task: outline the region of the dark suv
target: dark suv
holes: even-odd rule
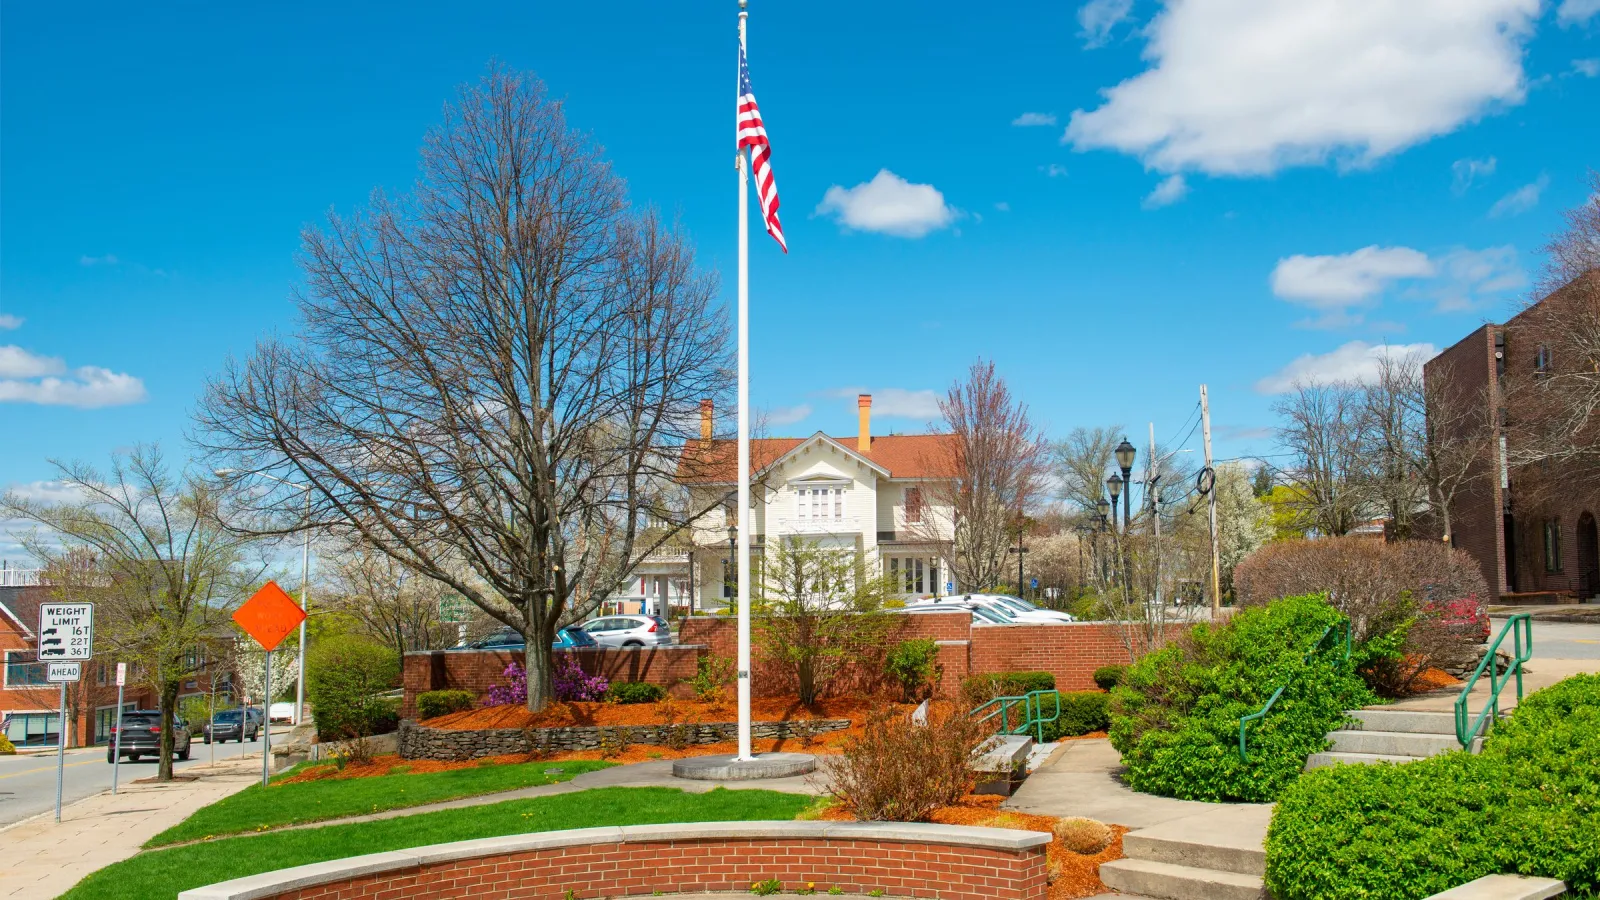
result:
[[[205,745],[213,742],[224,743],[230,739],[242,742],[256,740],[261,728],[261,711],[253,707],[248,709],[233,708],[216,712],[213,720],[202,725],[203,738]]]
[[[120,753],[132,762],[145,755],[158,756],[160,751],[160,712],[155,710],[138,710],[123,713],[121,717]],[[186,722],[180,718],[175,718],[173,741],[175,759],[189,760],[192,737]],[[118,750],[118,729],[114,727],[111,741],[107,746],[107,763],[114,763]]]

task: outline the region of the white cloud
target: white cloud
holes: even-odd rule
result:
[[[832,185],[816,209],[816,215],[833,215],[842,226],[851,230],[873,231],[900,237],[919,238],[934,230],[946,227],[956,218],[956,210],[945,203],[943,194],[930,184],[913,184],[884,168],[870,181],[848,188]]]
[[[933,390],[912,390],[900,388],[883,388],[873,389],[854,387],[848,387],[826,392],[830,396],[854,399],[861,394],[870,394],[872,398],[872,416],[913,419],[925,422],[938,420],[942,417],[938,406],[939,394]]]
[[[1039,126],[1056,126],[1058,117],[1053,113],[1024,112],[1010,123],[1014,126],[1026,127]]]
[[[767,412],[765,417],[768,424],[778,426],[793,424],[808,419],[814,410],[808,403],[795,406],[773,408]]]
[[[1455,161],[1452,165],[1453,182],[1452,190],[1456,195],[1464,194],[1476,180],[1492,175],[1496,168],[1497,162],[1495,157],[1491,156],[1485,159],[1462,159]]]
[[[1262,394],[1280,394],[1292,390],[1295,385],[1334,382],[1368,382],[1377,376],[1380,362],[1386,358],[1399,359],[1414,356],[1424,360],[1432,358],[1439,350],[1431,343],[1402,344],[1398,345],[1372,344],[1357,339],[1323,355],[1305,354],[1255,384],[1255,390]]]
[[[1100,47],[1107,43],[1115,26],[1128,19],[1133,5],[1132,0],[1090,0],[1078,9],[1078,19],[1081,29],[1080,36],[1088,48]]]
[[[1044,165],[1038,166],[1039,170],[1051,178],[1064,177],[1069,173],[1065,166],[1053,163],[1046,166]]]
[[[80,256],[79,264],[83,266],[90,267],[100,265],[116,265],[119,261],[115,255],[108,254],[104,256],[97,257],[86,255]]]
[[[1373,305],[1377,296],[1397,280],[1432,277],[1436,271],[1434,264],[1424,253],[1405,247],[1380,247],[1372,245],[1347,254],[1310,256],[1296,255],[1280,259],[1269,278],[1273,292],[1277,297],[1322,313],[1318,319],[1307,323],[1313,327],[1344,327],[1362,321],[1352,310]]]
[[[1600,77],[1600,58],[1586,58],[1582,59],[1573,59],[1572,64],[1573,70],[1577,73],[1589,78]]]
[[[1541,0],[1245,0],[1170,0],[1148,28],[1147,70],[1105,91],[1100,108],[1074,111],[1062,139],[1081,150],[1104,148],[1137,155],[1150,167],[1166,172],[1198,170],[1214,174],[1263,175],[1291,166],[1321,164],[1334,157],[1346,164],[1366,164],[1455,129],[1499,105],[1520,103],[1524,97],[1523,44],[1531,34]]]
[[[1178,202],[1188,194],[1188,186],[1183,176],[1178,174],[1174,174],[1160,182],[1157,186],[1143,201],[1143,206],[1148,209],[1163,207]]]
[[[17,402],[90,408],[138,403],[148,398],[145,388],[140,378],[95,366],[81,366],[69,372],[64,361],[58,358],[39,356],[14,345],[0,346],[0,403]]]
[[[22,318],[12,314],[0,313],[0,330],[12,330],[20,328],[24,321]]]
[[[1583,23],[1600,13],[1600,0],[1563,0],[1558,10],[1557,17],[1559,22],[1564,26]]]
[[[1548,186],[1548,176],[1542,175],[1534,182],[1523,186],[1504,196],[1492,206],[1488,214],[1490,218],[1519,215],[1532,209],[1536,206],[1544,189]]]
[[[1411,294],[1434,303],[1437,310],[1443,312],[1464,311],[1480,307],[1508,292],[1524,288],[1527,282],[1526,275],[1517,260],[1514,246],[1504,245],[1480,250],[1459,249],[1434,259],[1439,275],[1433,284],[1417,287]]]
[[[1004,201],[994,203],[994,207],[997,211],[1004,212],[1009,212],[1011,209],[1010,204]]]

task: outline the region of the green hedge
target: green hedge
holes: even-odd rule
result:
[[[472,692],[461,690],[438,690],[420,693],[417,697],[416,705],[419,718],[425,720],[474,708],[477,704],[477,696]]]
[[[1047,742],[1057,741],[1065,737],[1077,736],[1108,729],[1110,721],[1109,714],[1110,694],[1098,691],[1064,692],[1058,694],[1060,701],[1060,715],[1058,720],[1045,724],[1042,738]],[[1044,705],[1047,712],[1050,708],[1047,700]]]
[[[1114,664],[1100,667],[1094,670],[1091,677],[1095,684],[1103,690],[1109,691],[1120,684],[1128,667]]]
[[[605,700],[612,703],[627,704],[647,703],[661,701],[666,695],[665,687],[657,684],[634,682],[612,682],[605,693]]]
[[[1195,800],[1268,802],[1276,799],[1301,773],[1308,756],[1327,747],[1326,734],[1344,722],[1346,711],[1375,701],[1356,669],[1376,654],[1392,654],[1398,638],[1359,648],[1347,661],[1339,651],[1304,657],[1326,628],[1343,620],[1319,595],[1281,599],[1267,606],[1241,611],[1220,626],[1197,624],[1187,636],[1145,656],[1127,670],[1113,694],[1110,739],[1128,767],[1127,782],[1138,791]],[[1270,713],[1249,728],[1249,763],[1242,761],[1238,752],[1239,717],[1259,710],[1280,685],[1288,686]]]
[[[1055,677],[1050,672],[1036,671],[1017,671],[974,675],[963,679],[961,684],[964,697],[972,704],[980,704],[1001,696],[1021,696],[1035,691],[1056,689]]]
[[[1458,751],[1403,765],[1343,766],[1313,771],[1286,791],[1274,814],[1267,841],[1266,883],[1278,900],[1349,900],[1422,898],[1492,873],[1511,872],[1566,880],[1573,897],[1593,897],[1600,888],[1600,675],[1579,675],[1530,695],[1486,740],[1481,756]]]

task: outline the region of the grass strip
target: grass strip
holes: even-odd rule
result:
[[[259,783],[200,809],[183,821],[146,841],[147,848],[372,813],[565,781],[579,774],[611,766],[609,762],[565,761],[518,764],[494,764],[415,775],[401,774],[284,784],[281,780],[299,769],[286,772],[265,789]]]

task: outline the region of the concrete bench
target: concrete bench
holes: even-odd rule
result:
[[[1033,737],[1025,735],[998,735],[980,748],[973,760],[973,768],[978,774],[975,793],[1010,796],[1026,775],[1026,764],[1034,743]]]

